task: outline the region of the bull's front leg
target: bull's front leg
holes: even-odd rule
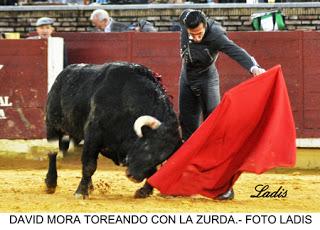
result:
[[[82,178],[78,187],[75,193],[75,197],[77,198],[81,198],[85,199],[89,198],[89,190],[92,186],[93,188],[92,181],[92,176],[96,170],[97,166],[97,160],[99,152],[98,150],[91,145],[85,143],[82,156]]]
[[[135,192],[134,198],[145,198],[150,196],[151,194],[152,196],[153,191],[153,187],[147,182],[145,182],[144,186],[139,189]]]
[[[151,194],[152,196],[153,191],[153,187],[146,181],[143,187],[142,187],[135,192],[134,198],[145,198],[150,196]],[[147,178],[151,177],[157,170],[155,169],[157,168],[152,168],[149,172]]]

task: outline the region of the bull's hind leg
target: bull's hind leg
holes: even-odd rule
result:
[[[49,161],[49,165],[48,170],[45,181],[47,188],[46,192],[50,194],[54,193],[57,186],[57,176],[56,159],[57,153],[55,152],[50,152],[48,155]]]
[[[145,198],[150,196],[151,194],[152,196],[153,191],[153,187],[147,182],[145,182],[144,186],[137,190],[135,193],[134,197],[137,198]],[[146,177],[149,178],[151,176],[157,171],[156,168],[154,168],[150,170],[148,174],[150,174]]]

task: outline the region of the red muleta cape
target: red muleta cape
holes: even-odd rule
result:
[[[252,172],[260,174],[272,168],[280,166],[285,167],[294,167],[296,156],[296,147],[295,142],[296,135],[294,122],[288,95],[281,68],[279,65],[256,77],[252,78],[227,91],[219,105],[194,133],[154,175],[148,179],[149,183],[163,194],[188,196],[198,194],[211,198],[214,198],[228,190],[235,182],[243,171]]]

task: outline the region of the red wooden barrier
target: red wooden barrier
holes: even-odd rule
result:
[[[45,136],[44,121],[44,107],[47,95],[47,42],[43,40],[0,40],[0,64],[4,66],[0,71],[0,138],[21,139],[29,139],[42,138]]]
[[[320,136],[320,72],[319,64],[320,58],[320,32],[311,32],[309,33],[303,33],[303,57],[302,64],[303,79],[301,90],[301,94],[303,98],[301,104],[303,107],[303,113],[301,123],[302,121],[301,127],[303,127],[301,131],[301,136]]]
[[[281,64],[285,75],[296,124],[298,137],[302,138],[311,137],[320,137],[320,84],[318,80],[320,71],[316,64],[320,58],[320,32],[301,32],[235,32],[229,33],[230,38],[244,48],[258,60],[259,64],[265,68],[269,68],[277,64]],[[16,41],[0,40],[0,64],[6,64],[0,72],[0,117],[1,119],[1,108],[9,119],[0,120],[0,138],[45,138],[43,124],[43,106],[45,102],[47,85],[46,66],[46,41]],[[178,81],[181,64],[179,54],[179,33],[139,33],[130,32],[126,33],[59,33],[55,35],[64,37],[68,52],[69,63],[94,63],[98,64],[113,61],[129,61],[146,65],[163,76],[164,84],[174,99],[173,101],[177,112],[178,92]],[[250,74],[234,61],[222,53],[218,60],[217,65],[220,73],[222,93],[250,77]],[[11,107],[1,106],[1,100],[5,100],[4,96],[9,96],[9,101],[13,103]]]

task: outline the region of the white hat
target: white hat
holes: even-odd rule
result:
[[[54,23],[54,19],[46,17],[41,17],[43,18],[39,18],[36,23],[37,28],[38,26],[47,25],[52,25]]]

